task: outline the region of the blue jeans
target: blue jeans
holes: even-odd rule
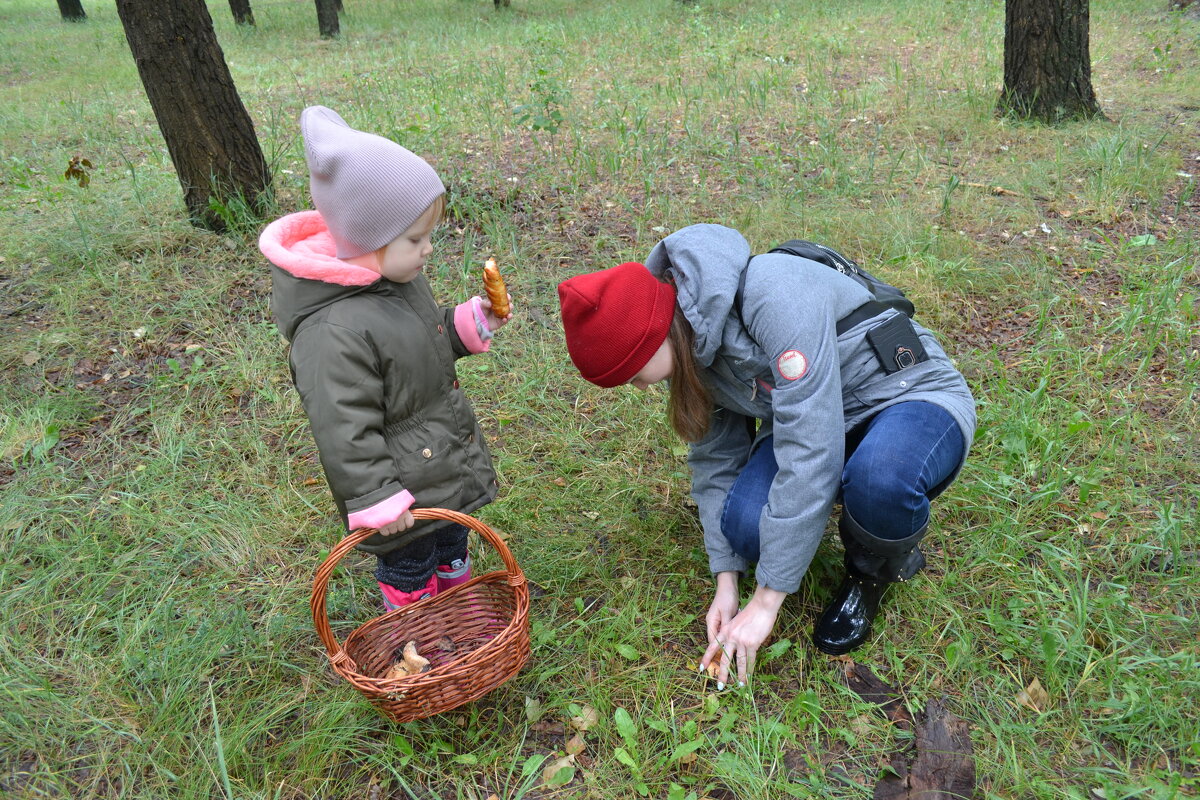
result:
[[[846,462],[842,471],[840,498],[844,508],[862,528],[878,538],[900,540],[920,531],[928,523],[930,501],[944,490],[962,458],[965,445],[960,428],[948,411],[931,403],[915,401],[887,407],[846,438]],[[755,563],[759,555],[759,524],[777,468],[772,435],[759,442],[727,495],[721,521],[723,532],[735,553]]]

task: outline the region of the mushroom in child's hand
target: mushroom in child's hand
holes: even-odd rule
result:
[[[485,264],[483,275],[485,290],[492,305],[492,312],[499,318],[507,317],[511,311],[508,299],[508,295],[505,283],[499,271],[494,258],[488,258]]]

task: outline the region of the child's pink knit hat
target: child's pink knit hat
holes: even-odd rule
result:
[[[311,106],[304,110],[300,119],[307,163],[310,171],[310,188],[314,204],[326,223],[336,245],[336,254],[340,259],[352,258],[372,252],[390,243],[411,226],[445,190],[436,172],[423,159],[391,140],[351,128],[336,112],[324,106]]]

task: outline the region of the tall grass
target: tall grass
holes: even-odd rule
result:
[[[923,322],[939,331],[978,395],[981,426],[963,477],[938,504],[927,575],[890,594],[877,636],[853,656],[902,689],[913,710],[940,696],[971,725],[982,798],[1177,798],[1200,791],[1197,703],[1198,289],[1200,22],[1153,4],[1099,0],[1091,8],[1094,85],[1109,121],[1046,128],[995,119],[1003,29],[1002,4],[697,2],[520,0],[499,13],[489,2],[347,1],[340,40],[320,41],[310,2],[255,2],[256,28],[235,27],[225,3],[209,3],[223,50],[271,165],[280,214],[309,204],[296,118],[305,104],[329,104],[356,126],[391,136],[434,162],[449,187],[451,219],[439,233],[431,278],[445,303],[479,291],[477,267],[487,253],[502,260],[517,312],[489,357],[461,361],[461,375],[492,443],[503,492],[480,516],[502,531],[536,589],[530,620],[535,656],[525,671],[481,701],[434,719],[392,726],[329,670],[307,611],[311,574],[340,534],[269,310],[269,274],[254,245],[255,219],[221,237],[193,229],[113,8],[90,2],[87,23],[62,25],[52,3],[10,0],[0,8],[0,333],[0,603],[0,794],[6,797],[245,798],[868,797],[890,754],[908,741],[843,685],[842,666],[808,645],[810,627],[838,574],[839,546],[826,541],[801,591],[787,603],[749,691],[717,694],[694,674],[711,590],[680,444],[665,429],[661,392],[601,391],[578,380],[562,347],[554,285],[574,273],[643,257],[664,233],[699,220],[738,226],[759,250],[796,235],[830,241],[911,291]],[[367,559],[351,555],[334,579],[328,609],[340,637],[379,612]],[[61,177],[75,154],[95,165],[86,188]],[[1047,697],[1035,708],[1017,698],[1036,678]],[[592,709],[581,745],[568,742]]]

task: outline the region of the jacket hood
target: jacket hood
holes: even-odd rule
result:
[[[653,248],[646,261],[646,267],[653,275],[669,277],[675,283],[678,304],[694,332],[696,358],[701,365],[707,367],[712,363],[722,344],[741,277],[751,255],[749,243],[737,230],[714,224],[697,224],[679,230],[666,237]]]
[[[323,218],[318,211],[305,211],[285,216],[269,224],[259,237],[260,250],[274,266],[272,277],[272,306],[280,332],[290,341],[301,322],[313,313],[338,300],[362,292],[381,280],[381,276],[373,270],[336,257],[336,245]]]

